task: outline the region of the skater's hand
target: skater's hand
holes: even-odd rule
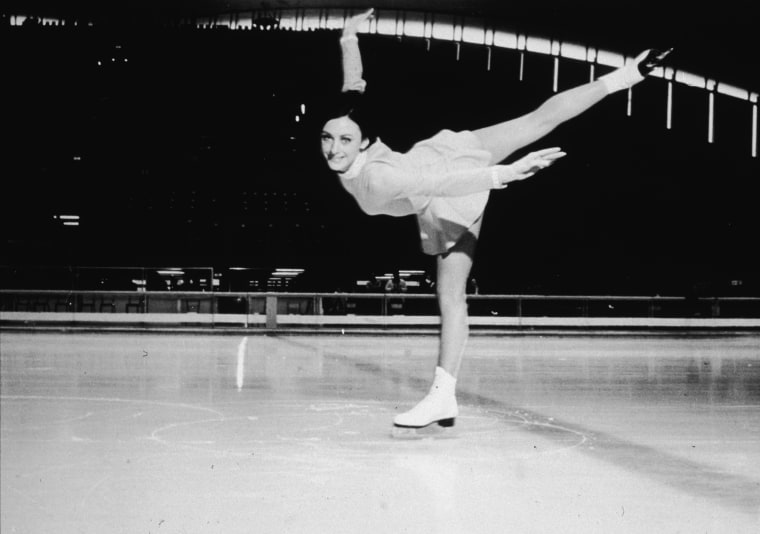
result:
[[[537,172],[550,166],[557,160],[567,154],[558,147],[554,147],[530,153],[513,163],[508,165],[499,165],[494,167],[495,171],[495,180],[503,187],[512,181],[523,180],[532,176]]]
[[[359,28],[363,23],[371,18],[374,12],[374,8],[371,8],[366,11],[359,14],[353,16],[347,20],[342,33],[343,37],[353,36],[357,34]]]

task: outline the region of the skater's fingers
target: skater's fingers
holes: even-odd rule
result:
[[[567,155],[565,152],[558,152],[546,155],[542,158],[542,159],[551,163],[553,163],[557,160]]]
[[[357,25],[372,17],[374,11],[373,7],[363,12],[353,16],[348,20],[348,24],[353,25]]]
[[[555,153],[547,154],[541,157],[534,158],[529,167],[528,171],[531,172],[531,175],[539,170],[547,168],[554,164],[557,160],[566,155],[564,152],[559,152]]]
[[[343,33],[344,37],[357,35],[360,27],[371,18],[375,10],[371,8],[366,11],[353,16],[347,20],[344,26]]]
[[[553,152],[540,155],[534,155],[530,156],[528,161],[526,162],[530,168],[541,169],[546,168],[553,164],[557,160],[565,156],[567,154],[563,152]]]
[[[561,148],[559,147],[552,147],[550,148],[542,149],[531,153],[531,155],[538,156],[542,157],[548,155],[561,152]]]

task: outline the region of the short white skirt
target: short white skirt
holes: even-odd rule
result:
[[[426,206],[417,215],[423,253],[433,255],[443,254],[450,250],[482,216],[488,201],[490,191],[486,191],[459,197],[435,197],[427,199]],[[470,131],[454,132],[450,130],[443,130],[431,138],[415,144],[406,154],[422,164],[433,167],[434,172],[446,173],[487,167],[491,165],[491,154],[482,148],[480,140]]]

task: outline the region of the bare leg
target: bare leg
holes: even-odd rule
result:
[[[435,422],[442,426],[451,426],[459,413],[455,395],[456,381],[469,332],[466,297],[466,283],[472,266],[475,248],[481,225],[482,218],[471,227],[469,232],[447,253],[437,257],[438,280],[437,285],[437,294],[441,315],[441,324],[438,365],[436,367],[433,383],[427,396],[412,409],[395,417],[394,425],[398,427],[421,428]]]
[[[551,97],[533,111],[518,118],[473,131],[475,135],[479,137],[485,149],[493,155],[491,163],[496,164],[502,161],[514,152],[540,139],[564,122],[579,115],[603,99],[609,94],[608,89],[602,81],[597,80],[559,93]]]
[[[564,122],[579,115],[612,93],[629,88],[642,81],[655,67],[659,66],[673,50],[664,51],[646,50],[632,61],[592,82],[587,83],[554,95],[532,112],[512,120],[474,131],[488,151],[493,155],[491,163],[496,164],[502,161],[514,152],[540,139]]]
[[[469,332],[466,296],[466,284],[471,270],[476,244],[483,218],[477,221],[466,235],[448,253],[437,256],[437,296],[441,317],[441,324],[438,365],[454,377],[457,377]]]

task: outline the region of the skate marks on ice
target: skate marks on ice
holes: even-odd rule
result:
[[[392,426],[391,435],[394,439],[405,440],[432,439],[464,439],[478,442],[479,447],[488,441],[495,441],[496,436],[504,440],[508,439],[512,449],[524,448],[534,454],[544,454],[565,451],[587,444],[589,438],[582,432],[555,424],[552,418],[536,419],[535,414],[521,410],[485,409],[474,405],[460,406],[460,414],[453,425],[449,426],[435,423],[419,428]],[[536,439],[524,442],[525,433],[535,435]],[[523,432],[518,436],[506,436],[512,432]],[[547,441],[547,436],[552,436]]]
[[[488,420],[487,426],[500,426],[503,434],[505,424],[508,429],[521,431],[514,434],[517,438],[528,436],[555,451],[574,449],[594,459],[622,468],[698,498],[706,498],[739,511],[756,514],[760,507],[759,481],[752,477],[733,474],[712,466],[687,459],[659,448],[647,446],[575,423],[512,405],[495,397],[458,388],[457,395],[461,413],[454,428],[429,428],[424,431],[397,433],[407,439],[434,439],[454,437],[471,442],[482,439],[489,434],[479,423]],[[326,350],[322,353],[324,358],[373,375],[397,387],[409,387],[424,396],[430,385],[430,380],[411,376],[364,359],[359,355],[348,355]],[[282,337],[280,341],[304,348],[315,348],[306,343]]]
[[[386,402],[370,403],[373,407],[362,420],[349,422],[355,428],[370,427],[357,434],[370,435],[375,439],[391,437],[395,439],[452,439],[481,440],[482,444],[495,439],[502,440],[505,434],[534,425],[538,434],[543,432],[551,436],[551,444],[544,443],[542,447],[530,445],[534,453],[540,450],[544,452],[556,451],[577,447],[588,441],[583,432],[557,424],[552,419],[522,410],[512,408],[483,397],[458,392],[457,396],[466,406],[460,406],[460,413],[453,426],[446,427],[435,423],[419,429],[393,426],[392,421],[400,408],[396,398],[389,398]],[[366,361],[358,357],[350,357],[335,351],[316,347],[307,342],[285,336],[275,336],[282,344],[317,352],[324,360],[368,374],[375,379],[382,378],[374,395],[388,396],[386,390],[401,387],[406,387],[425,394],[430,386],[429,380],[407,375],[401,372],[383,367],[371,361]],[[334,409],[339,409],[340,403],[334,403]],[[351,401],[347,399],[348,407]]]
[[[262,447],[270,451],[288,443],[343,448],[371,448],[374,443],[385,447],[394,437],[393,417],[399,408],[393,401],[348,398],[327,400],[312,396],[301,400],[278,400],[259,398],[245,403],[231,396],[226,402],[212,404],[96,396],[28,395],[3,395],[3,438],[27,440],[38,443],[61,440],[98,446],[128,443],[161,446],[168,450],[205,451],[247,455],[252,450]],[[453,428],[444,428],[434,425],[408,436],[417,439],[458,439],[463,447],[475,443],[500,449],[499,455],[537,452],[532,446],[503,449],[505,444],[514,443],[513,433],[531,422],[521,413],[490,412],[476,407],[464,407]],[[585,439],[576,433],[569,432],[551,445],[553,450],[579,446]],[[47,414],[30,425],[28,414]],[[118,428],[121,441],[114,442],[113,430]]]
[[[475,408],[463,410],[457,420],[457,425],[447,429],[434,424],[422,429],[402,429],[394,427],[391,422],[395,412],[393,403],[367,400],[347,399],[343,401],[259,401],[245,414],[225,417],[217,420],[203,419],[168,425],[152,432],[150,437],[166,445],[218,450],[246,455],[253,448],[260,448],[271,453],[275,451],[286,452],[288,445],[324,450],[355,451],[362,454],[375,449],[387,449],[389,442],[399,439],[426,440],[451,440],[455,449],[464,449],[476,445],[481,449],[492,449],[498,457],[523,458],[574,448],[583,443],[586,438],[569,430],[564,437],[538,446],[536,440],[525,440],[516,432],[526,425],[533,424],[520,414],[492,413]]]

